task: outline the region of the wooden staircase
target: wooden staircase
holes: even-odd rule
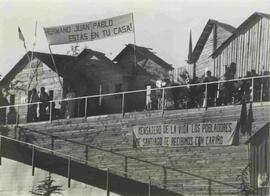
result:
[[[118,174],[146,184],[149,182],[149,176],[160,188],[186,195],[237,195],[241,194],[239,189],[241,182],[236,180],[237,176],[241,174],[241,170],[247,166],[248,162],[248,149],[244,142],[247,137],[241,137],[239,145],[235,146],[197,147],[164,147],[142,148],[134,148],[133,143],[132,130],[133,126],[160,123],[174,124],[215,121],[240,121],[241,105],[217,107],[205,109],[174,110],[162,112],[158,111],[148,112],[125,113],[124,119],[120,114],[116,114],[84,118],[54,121],[51,123],[46,122],[21,125],[19,130],[6,132],[11,137],[15,136],[22,140],[67,154],[72,154],[81,159],[85,159],[97,168],[102,170],[109,168],[119,172]],[[269,121],[270,102],[263,103],[254,103],[252,109],[254,122],[252,124],[252,134]]]

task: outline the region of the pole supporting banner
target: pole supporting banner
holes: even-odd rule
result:
[[[58,70],[56,65],[55,60],[53,56],[52,51],[50,45],[51,44],[48,45],[49,49],[51,58],[56,72],[57,73],[59,82],[63,90],[63,85],[61,80],[60,77]]]

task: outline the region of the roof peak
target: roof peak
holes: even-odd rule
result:
[[[241,32],[244,27],[252,20],[256,18],[261,17],[261,18],[264,17],[270,19],[270,15],[265,13],[257,12],[255,12],[252,14],[239,25],[235,30],[232,35],[221,44],[210,56],[212,56],[212,57],[219,53],[222,49],[223,48],[229,43],[231,39],[233,39],[234,35],[235,37],[237,33]]]

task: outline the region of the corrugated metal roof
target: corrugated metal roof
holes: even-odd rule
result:
[[[259,19],[264,18],[270,19],[270,15],[268,14],[256,12],[249,17],[241,24],[237,27],[231,36],[225,41],[221,44],[219,48],[217,48],[211,56],[214,58],[227,46],[230,42],[231,41],[242,32],[245,30],[246,26],[253,22],[257,20],[261,20]]]

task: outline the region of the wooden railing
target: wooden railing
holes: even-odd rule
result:
[[[269,91],[270,75],[263,75],[265,76],[260,76],[245,78],[229,80],[208,82],[175,86],[171,86],[159,88],[152,88],[150,93],[155,93],[159,92],[160,96],[155,98],[158,98],[159,104],[155,109],[159,110],[163,113],[167,109],[166,104],[168,98],[165,94],[171,90],[175,90],[190,89],[194,87],[200,87],[204,89],[203,93],[201,98],[204,103],[201,107],[209,108],[208,100],[208,96],[209,90],[210,85],[217,85],[218,87],[215,93],[215,98],[219,94],[220,90],[219,88],[221,84],[226,83],[244,82],[249,81],[251,86],[250,93],[250,102],[258,102],[269,101]],[[86,117],[96,115],[103,114],[103,115],[111,113],[110,111],[108,112],[104,111],[100,113],[96,114],[89,114],[88,111],[90,107],[88,103],[98,99],[115,98],[121,96],[121,100],[119,100],[119,107],[116,107],[120,110],[112,113],[121,113],[123,118],[129,106],[136,102],[136,100],[129,99],[136,95],[143,95],[141,99],[146,100],[146,89],[141,90],[127,91],[123,92],[103,94],[79,97],[53,100],[47,102],[49,106],[48,109],[48,115],[47,119],[40,119],[40,121],[46,121],[46,120],[51,122],[55,119],[61,119],[66,117],[60,114],[57,117],[54,112],[54,106],[57,102],[61,105],[65,104],[69,104],[73,101],[74,102],[83,102],[83,111],[78,112],[81,105],[77,104],[75,110],[77,110],[77,115],[71,116],[71,118],[80,117],[88,118]],[[27,120],[28,111],[29,107],[34,105],[39,106],[45,103],[39,102],[34,103],[30,103],[2,106],[0,108],[0,124],[17,124],[24,123],[21,116],[25,116],[24,122],[31,122]],[[145,101],[142,102],[144,103],[137,107],[133,108],[133,111],[143,110],[147,109]],[[13,109],[12,120],[9,120],[7,111]],[[255,83],[260,81],[260,89],[255,89]],[[255,96],[254,90],[260,94]],[[56,110],[62,110],[62,105],[61,107]],[[266,98],[264,98],[264,94],[267,94]],[[113,104],[109,100],[109,104]],[[95,107],[99,104],[95,103]],[[268,89],[266,86],[263,85],[268,85]],[[150,110],[154,110],[152,107]],[[127,96],[129,98],[127,101]]]
[[[229,188],[233,188],[237,190],[241,190],[240,189],[237,185],[231,184],[226,183],[218,180],[195,174],[183,170],[177,169],[173,167],[162,165],[135,157],[122,154],[118,152],[111,150],[104,149],[99,147],[75,141],[62,137],[51,134],[50,134],[35,130],[32,130],[28,128],[22,127],[18,127],[21,133],[16,135],[27,134],[37,134],[49,137],[50,142],[55,142],[57,138],[57,140],[64,141],[71,145],[74,144],[78,145],[82,147],[82,151],[84,149],[94,149],[98,151],[100,153],[107,153],[115,156],[124,160],[125,165],[124,166],[124,171],[122,170],[116,170],[112,168],[108,168],[108,171],[114,172],[117,174],[122,174],[124,177],[129,178],[136,180],[129,171],[128,168],[128,161],[130,160],[134,160],[145,165],[151,167],[149,168],[156,167],[161,169],[159,170],[164,170],[165,172],[166,173],[170,171],[176,172],[179,173],[181,179],[181,175],[185,175],[191,177],[195,179],[199,179],[207,182],[207,189],[210,196],[214,189],[214,183],[218,185],[224,185],[224,186]],[[151,176],[148,176],[149,182],[149,190],[151,186],[160,186],[164,188],[162,189],[167,189],[169,190],[168,186],[173,185],[167,181],[167,176],[164,176],[164,180],[160,180],[164,182],[163,183],[155,181]],[[86,154],[90,151],[86,150],[85,151],[85,162],[88,163],[89,161],[87,160],[88,154]],[[51,147],[55,146],[55,143],[51,143]],[[20,141],[20,137],[19,135],[19,139]],[[97,167],[98,169],[98,166],[94,166]],[[54,149],[49,149],[52,150]]]

